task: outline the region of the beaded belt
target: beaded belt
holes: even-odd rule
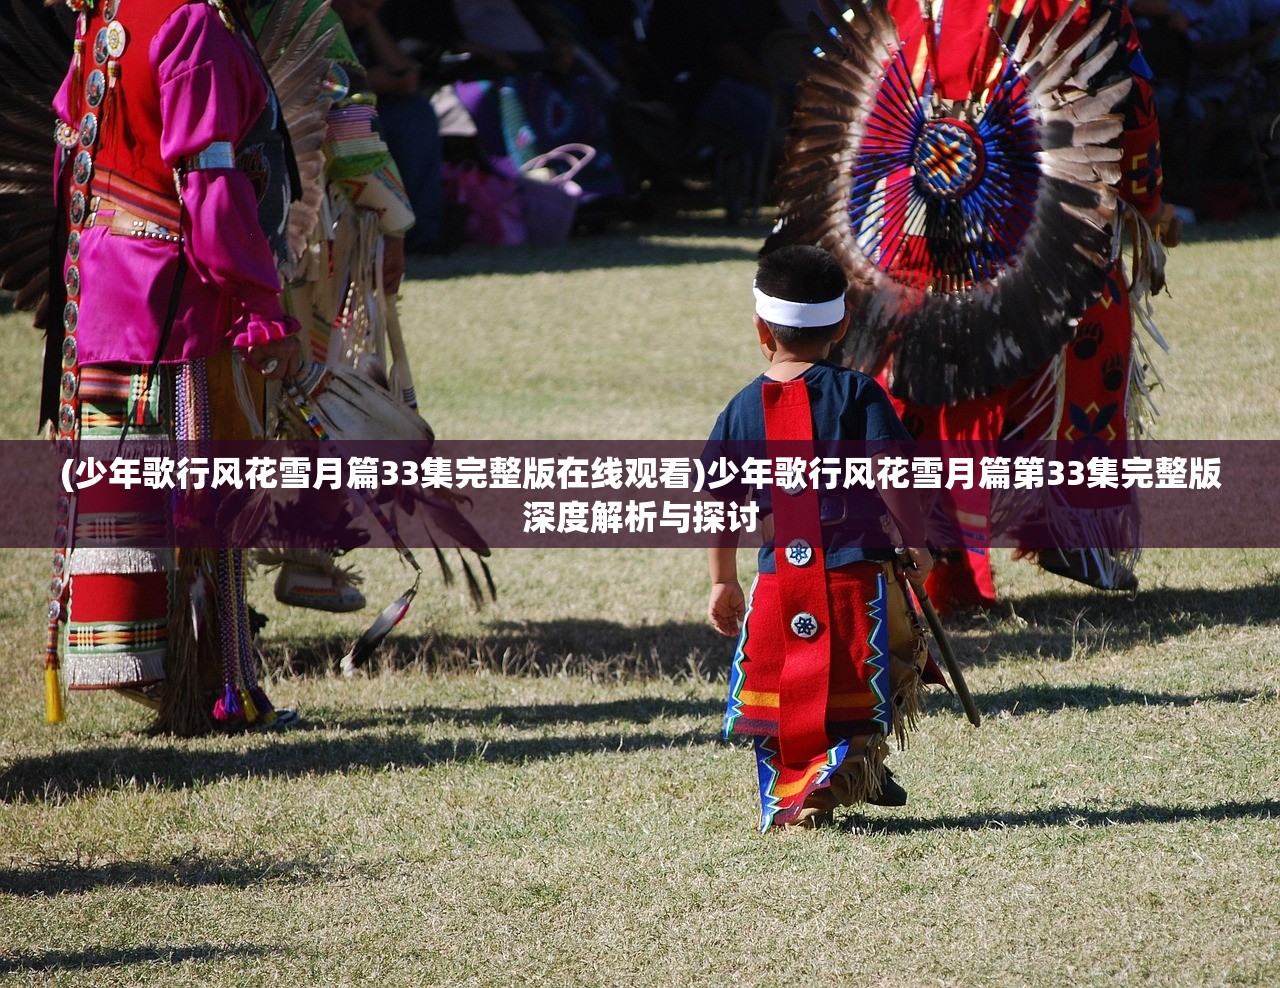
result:
[[[177,232],[138,215],[104,197],[94,197],[90,203],[90,210],[84,225],[88,227],[107,225],[112,233],[131,237],[157,240],[168,243],[178,243],[180,238]]]

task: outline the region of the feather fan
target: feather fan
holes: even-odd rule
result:
[[[256,45],[272,79],[292,146],[302,184],[299,197],[291,205],[288,220],[288,267],[296,268],[317,228],[325,191],[323,146],[331,104],[322,94],[330,63],[327,55],[337,33],[337,25],[323,26],[331,4],[326,0],[307,15],[308,0],[274,0],[258,34]],[[294,269],[283,272],[287,279],[297,274]]]
[[[840,355],[846,363],[873,374],[887,366],[893,394],[929,406],[984,395],[1033,371],[1072,339],[1078,317],[1100,292],[1110,259],[1122,120],[1113,110],[1129,91],[1129,80],[1103,86],[1101,77],[1117,48],[1101,16],[1069,45],[1061,40],[1078,2],[1037,42],[1025,32],[994,48],[994,61],[977,74],[987,82],[959,101],[937,96],[931,62],[914,73],[884,0],[853,0],[853,11],[819,0],[822,17],[810,15],[815,48],[798,95],[777,185],[780,218],[762,253],[793,243],[819,244],[837,256],[850,279],[851,326]],[[923,31],[932,40],[932,22]]]
[[[48,245],[56,218],[52,195],[55,115],[51,103],[69,65],[74,35],[74,22],[65,6],[46,10],[38,0],[9,0],[0,7],[0,228],[6,232],[0,247],[0,287],[15,293],[15,305],[22,310],[36,309],[45,294],[48,275]]]

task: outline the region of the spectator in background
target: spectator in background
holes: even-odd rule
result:
[[[769,153],[773,116],[771,81],[760,59],[763,42],[773,31],[790,27],[772,0],[654,0],[647,27],[647,37],[671,101],[684,124],[693,153],[722,154],[745,161],[746,167],[727,169],[730,180],[722,189],[730,222],[736,222],[742,189],[731,184],[758,169]]]
[[[1234,218],[1250,197],[1248,185],[1240,179],[1256,150],[1248,143],[1230,144],[1229,126],[1238,133],[1240,117],[1250,126],[1258,81],[1254,62],[1280,34],[1280,0],[1141,0],[1133,5],[1135,14],[1148,20],[1142,41],[1156,76],[1155,100],[1161,122],[1169,197],[1213,218]]]
[[[439,84],[461,80],[494,79],[519,73],[551,69],[568,72],[573,60],[573,47],[567,31],[553,7],[527,0],[391,0],[379,13],[379,19],[396,42],[423,65],[425,89],[434,90]]]
[[[1183,215],[1187,220],[1195,221],[1190,208],[1196,201],[1201,162],[1210,136],[1203,105],[1188,92],[1193,59],[1186,15],[1172,8],[1171,0],[1135,0],[1130,6],[1140,38],[1143,55],[1152,72],[1151,86],[1160,129],[1165,201],[1182,204]]]
[[[613,157],[608,114],[608,91],[601,78],[612,80],[588,54],[581,60],[571,24],[552,3],[529,0],[441,0],[423,5],[412,0],[392,0],[379,16],[389,36],[418,61],[442,126],[447,161],[468,167],[467,161],[509,178],[530,160],[564,145],[585,144],[594,152],[574,180],[583,191],[579,205],[603,223],[612,217],[627,188]]]
[[[462,8],[452,0],[390,0],[378,11],[378,21],[401,51],[411,57],[419,65],[418,86],[430,100],[436,114],[448,161],[462,161],[482,157],[476,144],[477,130],[467,108],[459,101],[451,85],[456,82],[499,79],[549,66],[554,61],[541,33],[516,4],[503,4],[501,9],[466,5],[465,20],[458,15]],[[563,50],[556,61],[567,70]],[[501,24],[504,14],[512,23]]]
[[[466,43],[484,50],[499,52],[515,65],[517,71],[538,71],[550,68],[562,73],[568,72],[574,59],[572,43],[556,22],[553,10],[531,2],[518,3],[514,0],[451,0]]]
[[[1211,101],[1226,104],[1241,87],[1253,66],[1251,56],[1266,49],[1280,34],[1280,0],[1170,0],[1170,11],[1185,18],[1193,60],[1188,89],[1190,94],[1203,102]]]
[[[635,67],[638,59],[642,57],[638,50],[642,29],[636,4],[630,0],[556,0],[555,7],[567,30],[571,31],[578,44],[589,51],[619,84],[632,92],[636,90]]]
[[[384,0],[334,0],[333,8],[342,21],[357,56],[367,68],[369,89],[378,97],[378,110],[386,143],[399,168],[417,222],[405,239],[405,249],[410,252],[446,252],[452,241],[445,228],[441,176],[441,145],[439,121],[429,99],[420,91],[421,68],[418,62],[403,52],[376,15]]]
[[[795,29],[808,31],[808,17],[811,12],[817,13],[817,5],[815,0],[777,0],[778,6],[787,20]]]

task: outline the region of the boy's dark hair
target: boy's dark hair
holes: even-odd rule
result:
[[[827,302],[846,293],[848,286],[847,278],[838,261],[827,251],[820,247],[808,245],[790,245],[778,249],[759,258],[755,284],[760,291],[774,298],[801,303]],[[766,321],[776,341],[785,346],[824,342],[836,333],[840,323],[822,327],[793,327]]]

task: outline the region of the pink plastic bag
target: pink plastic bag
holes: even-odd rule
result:
[[[442,183],[446,200],[468,207],[467,235],[470,241],[490,246],[514,246],[523,244],[527,240],[523,206],[519,197],[517,181],[511,178],[482,171],[474,162],[467,162],[462,164],[445,163],[442,167]]]
[[[587,145],[567,144],[535,157],[522,166],[519,182],[519,193],[523,203],[528,241],[537,244],[559,244],[567,242],[583,191],[573,179],[595,156],[595,150]],[[556,173],[552,165],[567,165],[566,170]]]

